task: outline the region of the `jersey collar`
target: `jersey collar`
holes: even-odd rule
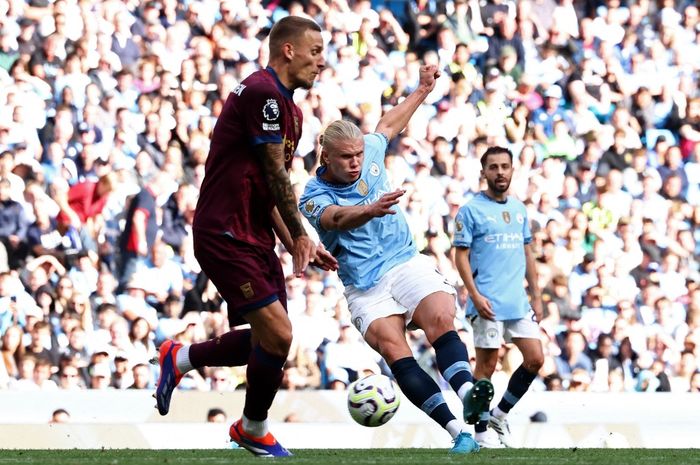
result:
[[[356,183],[359,179],[350,183],[333,183],[324,179],[321,177],[327,170],[327,166],[320,166],[316,171],[316,176],[318,181],[323,184],[330,187],[337,188],[343,188],[348,187]]]
[[[293,97],[293,91],[287,88],[280,80],[276,71],[272,68],[268,66],[266,69],[273,77],[275,80],[278,88],[287,98],[292,99]]]
[[[509,197],[505,197],[507,198],[503,201],[499,201],[488,196],[485,192],[486,191],[481,191],[480,194],[482,197],[491,202],[503,205],[508,203],[508,201]]]

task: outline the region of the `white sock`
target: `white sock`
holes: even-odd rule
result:
[[[459,420],[456,419],[449,421],[445,428],[454,440],[462,431],[466,432],[467,430],[466,424]]]
[[[470,381],[465,383],[459,388],[459,389],[457,393],[459,398],[460,399],[464,399],[468,391],[473,387],[474,383]]]
[[[487,436],[487,431],[481,432],[476,432],[474,436],[474,439],[478,441],[484,440]]]
[[[176,355],[176,361],[175,361],[177,369],[183,374],[194,369],[190,361],[189,354],[190,345],[183,345],[178,351]]]
[[[262,421],[257,421],[248,419],[244,414],[242,420],[243,430],[247,433],[255,437],[260,437],[265,436],[268,432],[268,424],[267,419]]]
[[[490,414],[499,419],[504,419],[507,415],[507,413],[499,409],[497,405],[491,412],[492,413]]]

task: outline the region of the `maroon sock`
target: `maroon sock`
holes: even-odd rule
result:
[[[266,419],[271,405],[278,389],[281,384],[283,376],[283,369],[286,359],[271,354],[267,352],[258,344],[251,352],[250,358],[248,362],[247,373],[247,383],[245,403],[243,413],[248,419],[256,421],[262,421]]]
[[[212,339],[201,343],[192,344],[189,349],[189,356],[191,364],[195,369],[206,366],[213,367],[221,367],[242,366],[248,363],[251,352],[251,333],[250,329],[242,329],[240,330],[234,330]]]

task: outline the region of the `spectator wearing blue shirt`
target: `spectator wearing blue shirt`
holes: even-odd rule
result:
[[[563,120],[571,130],[572,124],[567,110],[559,106],[563,95],[561,87],[555,84],[550,86],[544,93],[544,105],[533,112],[532,119],[535,125],[535,136],[540,143],[545,144],[554,134],[554,124],[556,121]]]

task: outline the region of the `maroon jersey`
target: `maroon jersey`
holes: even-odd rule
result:
[[[267,183],[262,162],[253,146],[265,143],[284,143],[285,167],[290,168],[292,158],[301,135],[302,113],[292,100],[293,93],[280,82],[274,70],[268,68],[253,73],[231,92],[215,125],[193,225],[195,229],[216,234],[227,234],[240,241],[270,248],[274,247],[275,242],[270,213],[276,204]]]

